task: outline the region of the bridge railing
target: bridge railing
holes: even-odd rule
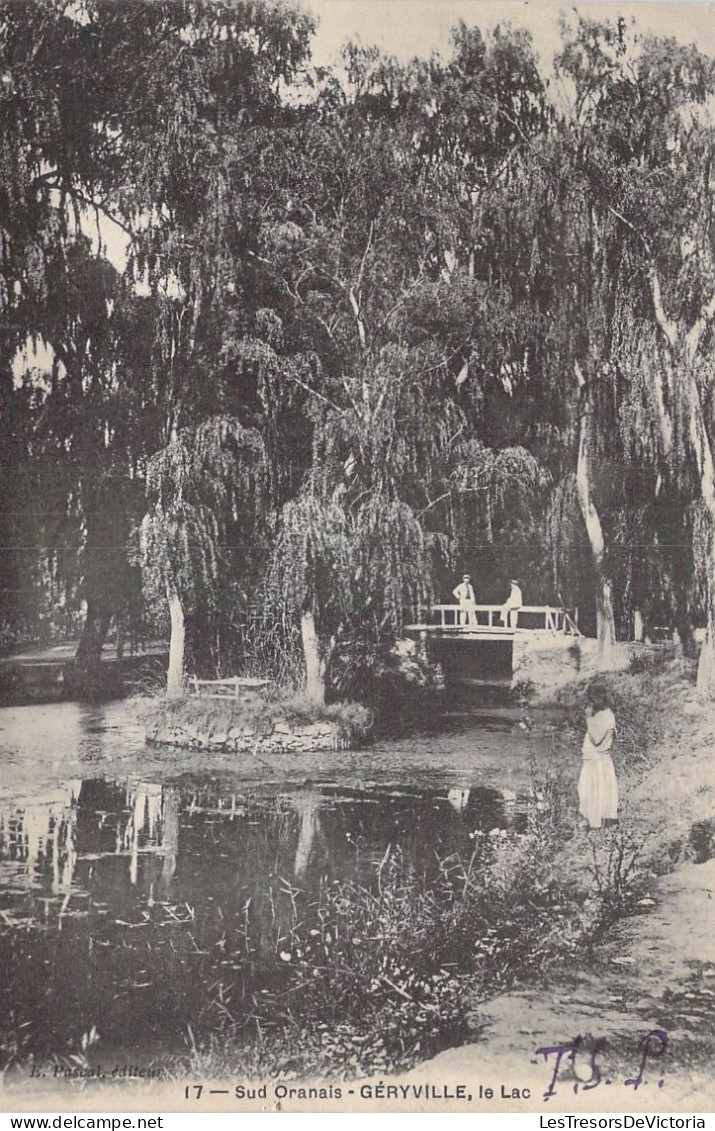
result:
[[[456,604],[436,604],[429,606],[422,606],[414,611],[414,619],[419,623],[431,625],[444,629],[469,627],[469,624],[491,628],[497,628],[506,624],[501,618],[504,611],[504,605],[494,605],[476,604],[468,609]],[[552,606],[534,606],[524,605],[511,614],[511,627],[538,629],[549,631],[553,634],[581,635],[578,626],[578,610]]]

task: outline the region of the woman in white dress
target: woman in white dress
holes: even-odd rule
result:
[[[604,821],[617,821],[618,801],[618,789],[614,765],[610,753],[616,733],[616,720],[608,701],[608,696],[604,685],[595,680],[588,689],[587,728],[582,747],[583,761],[578,783],[579,810],[591,829],[601,828]]]

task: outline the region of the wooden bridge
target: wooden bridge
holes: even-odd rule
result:
[[[504,605],[475,605],[468,608],[458,605],[438,604],[414,610],[415,622],[405,625],[405,631],[423,641],[431,659],[442,665],[447,691],[466,690],[488,684],[512,682],[514,660],[514,641],[516,634],[538,631],[564,635],[580,636],[577,611],[551,606],[525,606],[510,611],[508,624],[501,621]]]
[[[495,640],[512,639],[516,630],[547,631],[554,635],[560,634],[582,636],[578,626],[578,610],[567,610],[561,607],[549,606],[522,606],[517,610],[511,610],[508,625],[501,621],[504,605],[475,605],[466,609],[462,606],[451,604],[437,604],[430,606],[422,606],[413,611],[417,619],[415,623],[405,624],[405,631],[431,637],[469,636]]]

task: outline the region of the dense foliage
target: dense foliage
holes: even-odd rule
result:
[[[287,654],[301,637],[311,695],[324,697],[341,650],[399,633],[405,608],[452,591],[454,573],[469,568],[482,601],[501,600],[509,575],[520,574],[528,603],[576,603],[600,641],[604,666],[615,635],[629,633],[635,611],[648,624],[676,623],[685,647],[694,647],[693,628],[708,628],[699,671],[703,691],[715,689],[715,473],[713,469],[713,61],[692,47],[643,35],[621,17],[602,23],[578,16],[564,25],[552,76],[540,71],[526,32],[457,27],[451,56],[400,62],[348,44],[341,75],[310,66],[311,19],[297,7],[260,0],[144,4],[93,0],[0,3],[0,306],[6,330],[0,340],[0,503],[5,521],[2,637],[12,640],[70,632],[85,608],[78,662],[92,669],[112,620],[172,611],[175,691],[180,691],[184,633],[197,665],[229,668],[243,649]]]

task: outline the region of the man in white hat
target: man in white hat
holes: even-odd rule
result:
[[[466,574],[462,577],[462,581],[453,591],[453,596],[458,600],[460,607],[459,619],[461,624],[468,625],[470,622],[476,625],[475,599],[475,594],[471,582],[470,575]]]

